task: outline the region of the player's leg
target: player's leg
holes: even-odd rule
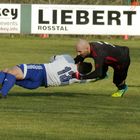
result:
[[[107,75],[108,67],[109,66],[105,65],[103,67],[103,79],[106,78],[108,78],[108,73]]]
[[[7,74],[1,71],[0,74],[0,89],[2,86],[2,84],[5,78],[5,74]]]
[[[20,86],[27,89],[35,89],[41,86],[42,86],[42,81],[38,81],[24,80],[18,80],[17,82],[16,80],[16,85]]]
[[[108,77],[107,70],[108,72],[108,66],[106,65],[104,65],[102,69],[102,74],[103,72],[102,77],[96,79],[98,80],[107,79]]]
[[[116,86],[117,86],[118,90],[114,93],[113,92],[112,97],[122,97],[125,92],[126,92],[128,87],[127,86],[125,82],[125,77],[124,77],[123,73],[124,75],[123,71],[122,74],[120,70],[120,72],[116,72],[115,70],[114,74],[113,81]],[[123,76],[124,78],[122,78]]]
[[[11,68],[7,68],[1,71],[4,73],[8,73],[11,74],[15,76],[17,80],[22,80],[24,77],[24,75],[21,69],[22,68],[17,67],[19,66],[15,66]]]
[[[2,86],[0,90],[1,95],[4,97],[8,94],[9,90],[13,87],[16,81],[16,79],[20,79],[20,81],[23,77],[23,74],[20,68],[16,66],[8,69],[5,69],[2,71],[5,76],[4,75],[3,82],[1,79],[2,83]]]
[[[35,89],[41,86],[45,86],[45,82],[44,77],[47,77],[43,74],[45,73],[43,65],[39,64],[26,64],[18,66],[22,69],[24,75],[24,79],[22,80],[17,80],[15,84],[22,87],[29,89]]]
[[[116,85],[118,89],[117,92],[113,93],[112,96],[113,97],[122,97],[126,91],[127,91],[128,87],[125,82],[125,80],[127,76],[128,69],[130,64],[130,61],[127,62],[129,63],[122,68],[124,69],[118,70],[114,70],[114,74],[113,81],[115,85]]]

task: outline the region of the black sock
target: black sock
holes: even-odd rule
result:
[[[122,84],[124,85],[119,85],[117,86],[119,90],[121,90],[126,88],[126,84]]]

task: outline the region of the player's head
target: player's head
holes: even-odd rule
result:
[[[87,73],[91,72],[92,68],[92,64],[87,62],[80,62],[82,63],[78,63],[77,68],[79,73],[83,74],[87,74]]]
[[[89,41],[83,40],[80,39],[76,44],[76,48],[77,54],[82,56],[83,57],[87,56],[90,52],[90,46],[88,42]]]
[[[54,61],[59,59],[60,60],[64,60],[68,62],[69,63],[75,63],[73,58],[71,58],[73,57],[67,54],[63,54],[61,55],[55,55],[50,58],[50,63],[54,62]]]
[[[63,56],[68,63],[73,63],[74,64],[75,63],[73,58],[71,58],[73,57],[67,54],[64,54]]]

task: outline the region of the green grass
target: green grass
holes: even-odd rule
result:
[[[0,140],[139,140],[140,138],[140,75],[139,77],[140,67],[139,63],[140,61],[140,40],[133,40],[125,41],[118,39],[114,39],[110,40],[105,40],[114,43],[129,46],[131,55],[131,64],[128,75],[127,82],[130,88],[123,98],[116,99],[110,97],[111,93],[115,91],[116,87],[112,83],[112,69],[109,70],[109,79],[99,81],[95,83],[79,84],[75,84],[68,86],[61,87],[39,88],[35,90],[29,90],[16,86],[11,90],[7,99],[0,100]],[[0,38],[0,69],[22,63],[43,63],[48,62],[50,55],[66,53],[76,56],[74,45],[77,39],[65,37],[51,38],[45,40],[36,38],[14,38],[12,39]]]

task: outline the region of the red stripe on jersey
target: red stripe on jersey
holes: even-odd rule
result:
[[[95,68],[98,68],[99,66],[99,64],[97,64],[96,63]]]
[[[92,56],[95,57],[97,57],[97,54],[93,48],[94,47],[90,47],[90,51]]]
[[[114,62],[118,62],[116,61],[118,60],[110,56],[107,56],[106,59],[107,60]]]

